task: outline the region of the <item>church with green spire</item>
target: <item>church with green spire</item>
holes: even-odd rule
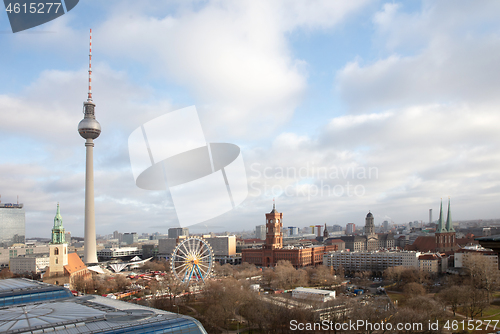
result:
[[[456,237],[456,232],[453,227],[451,215],[451,202],[449,198],[448,205],[448,212],[446,222],[444,221],[442,200],[441,199],[440,212],[438,222],[435,235],[435,240],[437,251],[442,252],[452,251],[457,248]]]
[[[68,263],[68,245],[65,241],[65,229],[64,231],[62,216],[61,217],[59,202],[57,205],[57,209],[52,230],[52,234],[51,241],[49,245],[49,252],[50,250],[49,261],[50,275],[55,276],[64,276],[64,268]]]

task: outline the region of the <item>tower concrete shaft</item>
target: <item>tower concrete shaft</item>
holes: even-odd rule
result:
[[[98,262],[96,250],[95,212],[94,197],[94,184],[93,161],[93,150],[94,144],[92,138],[87,138],[85,143],[86,149],[86,171],[85,194],[85,213],[84,258],[86,264],[96,263]]]
[[[94,140],[101,134],[101,128],[99,123],[95,118],[95,105],[92,100],[91,85],[91,58],[92,32],[90,29],[89,69],[89,87],[88,98],[84,105],[84,119],[79,123],[78,130],[80,134],[86,141],[86,170],[85,193],[85,213],[84,260],[86,264],[97,263],[96,243],[95,220],[94,191],[93,155]]]

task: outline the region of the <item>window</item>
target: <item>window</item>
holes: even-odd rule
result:
[[[57,248],[55,248],[54,253],[54,255],[59,255],[59,249]]]

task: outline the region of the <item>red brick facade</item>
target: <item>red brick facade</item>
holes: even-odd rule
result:
[[[275,266],[281,260],[286,260],[292,263],[293,267],[300,267],[323,264],[323,254],[327,252],[338,250],[338,244],[326,246],[315,246],[303,248],[283,248],[282,220],[283,214],[276,211],[275,206],[272,211],[266,215],[266,238],[265,243],[261,249],[246,249],[242,250],[242,262],[247,262],[263,267],[268,267]]]

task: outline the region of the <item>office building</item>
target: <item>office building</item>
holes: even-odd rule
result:
[[[363,271],[370,271],[377,275],[381,275],[384,270],[390,267],[402,266],[408,268],[419,268],[419,252],[409,251],[355,251],[351,252],[347,251],[336,251],[325,254],[323,262],[325,266],[332,267],[336,270],[342,267],[348,274]]]
[[[100,260],[103,261],[114,259],[129,260],[137,256],[141,257],[143,253],[142,250],[136,247],[123,247],[121,248],[108,248],[97,251],[97,255]]]
[[[478,245],[472,246],[467,246],[461,249],[454,253],[454,268],[468,268],[474,265],[474,260],[475,262],[479,258],[486,262],[488,265],[488,267],[498,269],[498,254],[490,249],[486,249]]]
[[[9,268],[11,272],[15,274],[38,273],[45,271],[48,266],[49,266],[50,262],[49,254],[43,254],[45,255],[37,254],[32,254],[15,257],[10,259]]]
[[[346,235],[350,235],[354,234],[356,230],[355,228],[355,224],[353,223],[347,223],[346,228]]]
[[[0,242],[2,247],[6,247],[11,246],[14,244],[24,244],[25,240],[25,211],[22,204],[12,204],[8,203],[2,204],[0,202]]]
[[[138,242],[138,237],[136,232],[131,232],[133,233],[124,233],[122,237],[123,242],[128,245],[131,245]]]
[[[342,232],[343,230],[342,226],[338,225],[333,225],[331,229],[331,232]]]
[[[66,244],[67,242],[70,246],[72,244],[71,233],[72,232],[66,231],[65,234],[65,238]]]
[[[177,238],[165,238],[167,239],[162,239],[158,240],[158,252],[161,257],[166,258],[170,258],[171,255],[177,244]]]
[[[49,254],[49,245],[23,245],[21,246],[14,246],[8,247],[1,249],[0,247],[0,267],[8,267],[10,260],[19,256],[36,255],[41,256],[44,254]]]
[[[175,239],[179,237],[180,236],[189,236],[189,229],[187,228],[169,228],[168,231],[168,238],[173,239]]]
[[[389,229],[389,222],[386,220],[385,220],[382,225],[383,232],[384,231],[388,231]]]
[[[232,236],[216,236],[205,239],[211,247],[213,251],[214,255],[231,256],[236,254],[236,238],[233,234]]]
[[[257,226],[256,227],[256,233],[255,237],[256,239],[265,240],[266,238],[266,226],[264,225],[259,225]]]

